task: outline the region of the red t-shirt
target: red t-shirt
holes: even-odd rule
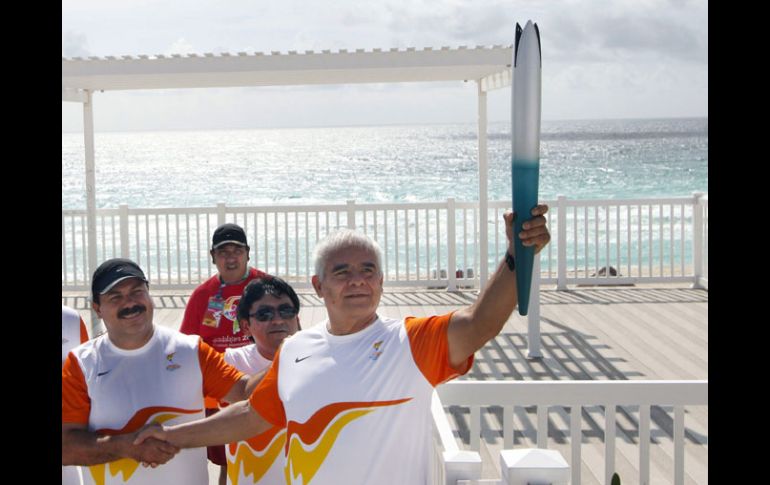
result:
[[[234,322],[237,322],[237,307],[244,289],[247,284],[254,279],[267,276],[264,272],[250,267],[246,278],[235,284],[223,286],[218,275],[213,276],[196,288],[188,300],[180,330],[183,334],[200,335],[202,339],[220,353],[224,352],[226,348],[237,348],[251,343],[246,332],[241,327],[234,333]]]
[[[191,335],[200,335],[203,341],[220,353],[224,353],[226,348],[236,348],[251,344],[247,334],[242,327],[234,333],[234,326],[237,321],[237,307],[245,286],[252,280],[270,275],[249,266],[247,277],[238,283],[223,286],[218,274],[210,278],[196,288],[191,295],[186,306],[183,321],[180,327],[180,332]],[[206,408],[215,410],[218,406],[217,400],[207,396],[205,400]]]

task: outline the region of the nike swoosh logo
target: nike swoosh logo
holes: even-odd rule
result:
[[[103,372],[97,374],[97,377],[99,377],[107,374],[112,371],[110,370]]]
[[[307,356],[300,359],[299,357],[295,358],[295,363],[298,363],[312,356],[313,355],[309,355]]]

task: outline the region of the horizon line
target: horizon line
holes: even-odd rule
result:
[[[264,130],[320,129],[335,128],[391,127],[404,126],[456,125],[461,124],[477,124],[473,121],[456,121],[454,122],[406,122],[371,124],[341,124],[302,126],[246,127],[208,128],[163,128],[116,130],[95,130],[94,133],[129,133],[157,132],[212,131]],[[554,119],[543,119],[542,122],[592,121],[643,121],[666,120],[699,119],[708,119],[708,114],[698,116],[645,117],[611,118],[576,118]],[[83,134],[83,129],[74,131],[62,131],[62,134]],[[488,120],[487,124],[496,123],[510,123],[510,120]]]

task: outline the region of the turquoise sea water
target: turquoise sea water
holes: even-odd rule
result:
[[[95,133],[97,208],[114,208],[125,202],[131,207],[201,207],[223,202],[229,205],[249,205],[343,203],[350,198],[359,202],[399,202],[438,201],[451,197],[464,202],[478,199],[477,133],[474,123],[462,124],[300,129]],[[708,189],[708,118],[685,119],[553,121],[542,122],[540,200],[555,199],[559,194],[578,199],[610,199],[682,196]],[[62,208],[85,209],[83,134],[62,134]],[[510,123],[489,123],[489,200],[510,200]]]
[[[100,133],[95,134],[97,208],[116,208],[123,202],[134,208],[211,207],[222,201],[230,206],[340,204],[352,199],[359,203],[383,203],[444,201],[451,196],[459,202],[478,199],[477,133],[474,123],[445,125],[255,130]],[[690,196],[694,191],[708,192],[708,119],[638,120],[548,121],[542,122],[539,198],[542,202],[563,195],[573,199],[637,199]],[[568,217],[579,222],[580,231],[566,231],[568,269],[576,265],[588,274],[607,264],[619,265],[625,275],[627,263],[661,272],[672,260],[675,267],[692,264],[691,232],[677,222],[682,216],[691,221],[691,208],[684,213],[665,206],[639,212],[635,209],[600,211],[569,210]],[[511,151],[509,123],[489,123],[489,200],[511,200]],[[62,134],[62,208],[85,209],[83,134]],[[291,270],[269,266],[267,247],[273,260],[278,250],[274,248],[284,231],[260,226],[260,250],[255,250],[254,263],[282,275]],[[187,259],[185,248],[170,254],[152,247],[152,272],[165,265],[172,275],[187,271],[178,261]],[[70,246],[84,240],[84,226],[76,220],[74,229],[66,226],[63,253],[72,267],[78,253]],[[407,256],[402,245],[395,253],[395,239],[391,240],[390,271],[406,272]],[[204,275],[209,275],[206,233],[191,255]],[[476,236],[473,223],[458,223],[457,241],[473,241]],[[129,242],[133,256],[140,236],[150,230],[132,227]],[[457,268],[470,268],[476,257],[457,254]],[[601,235],[608,245],[595,246],[585,243],[593,240],[582,228]],[[440,246],[440,254],[447,254],[446,241],[436,241],[433,229],[429,247]],[[495,265],[499,255],[490,239],[489,264]],[[162,247],[177,236],[172,228],[169,236],[158,241]],[[409,236],[410,253],[416,255],[415,236]],[[414,219],[403,226],[417,231]],[[290,248],[286,262],[297,256]],[[301,254],[299,267],[305,267],[305,254]],[[144,255],[137,255],[142,264],[149,263]],[[648,236],[637,239],[642,227]],[[100,259],[112,253],[99,252]],[[423,221],[420,227],[436,223]],[[425,261],[426,250],[418,256]],[[490,214],[489,225],[497,218]]]

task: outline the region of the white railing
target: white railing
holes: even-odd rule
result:
[[[96,261],[114,257],[130,257],[143,267],[154,287],[191,289],[216,271],[208,254],[211,232],[222,222],[236,222],[246,229],[251,248],[251,265],[287,278],[300,288],[309,287],[313,270],[312,251],[316,242],[331,230],[343,227],[359,228],[382,245],[387,286],[478,287],[481,262],[479,258],[480,227],[477,202],[458,202],[451,198],[441,202],[401,204],[358,204],[351,200],[344,204],[312,206],[211,207],[156,209],[138,209],[122,205],[117,209],[96,210]],[[553,241],[541,254],[541,283],[558,285],[561,290],[568,284],[585,284],[651,282],[689,282],[707,287],[708,199],[697,193],[694,197],[638,200],[567,200],[545,201],[551,208],[548,218]],[[87,289],[89,282],[85,210],[62,210],[62,289]],[[481,228],[488,230],[488,268],[493,272],[506,246],[501,213],[509,207],[509,201],[491,201],[488,220]]]
[[[436,485],[450,484],[454,485],[459,479],[475,479],[481,477],[482,469],[482,460],[478,452],[473,450],[460,450],[441,402],[435,390],[432,396],[431,411],[433,420],[434,440],[432,459],[432,483]]]
[[[697,202],[696,206],[694,227],[697,229],[694,236],[694,249],[696,253],[694,257],[696,266],[695,273],[696,280],[693,285],[696,287],[708,288],[708,196],[697,193],[695,195]]]
[[[515,408],[534,405],[536,409],[536,444],[538,448],[546,448],[548,443],[549,422],[569,423],[570,456],[566,457],[571,467],[571,485],[580,485],[581,479],[582,413],[586,407],[600,405],[604,410],[604,483],[609,484],[615,469],[616,414],[618,405],[626,420],[635,420],[638,424],[638,437],[639,477],[624,477],[624,482],[650,484],[650,410],[652,406],[673,406],[673,466],[671,480],[675,485],[683,485],[685,470],[685,411],[684,406],[708,406],[708,381],[455,381],[440,386],[436,389],[440,402],[433,407],[457,405],[470,407],[470,451],[478,453],[480,446],[481,426],[482,418],[488,423],[486,406],[492,405],[501,406],[503,410],[502,435],[504,449],[513,449]],[[445,426],[445,413],[433,410],[434,428],[441,437]],[[447,456],[442,463],[435,464],[434,470],[452,469],[451,457],[437,452],[436,457]],[[459,479],[478,479],[481,472],[479,466],[477,470],[469,467]],[[434,472],[434,483],[455,485],[456,481],[438,481],[445,476]],[[451,449],[445,428],[439,446]],[[550,417],[559,414],[558,419]]]

